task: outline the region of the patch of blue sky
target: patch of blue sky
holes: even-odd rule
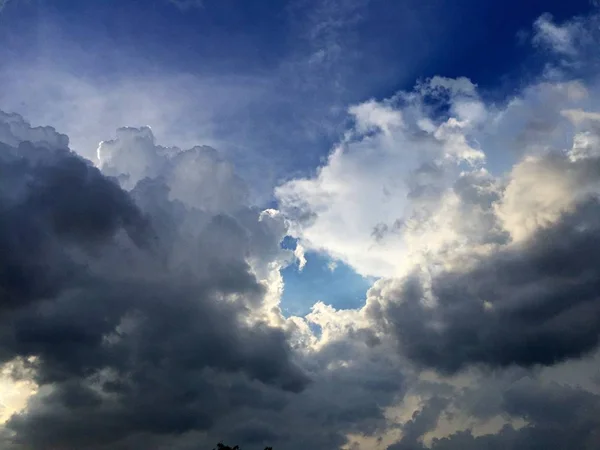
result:
[[[356,273],[352,268],[340,261],[335,260],[324,254],[313,252],[306,252],[305,257],[307,262],[301,271],[297,264],[292,264],[281,271],[285,285],[281,303],[282,312],[287,316],[302,316],[310,312],[312,306],[319,301],[338,309],[354,309],[364,305],[367,291],[377,279],[370,277],[364,277]],[[296,245],[296,240],[289,237],[285,238],[282,247],[293,250]]]

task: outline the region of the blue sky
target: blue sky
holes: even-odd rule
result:
[[[342,262],[333,259],[324,254],[316,252],[309,252],[305,255],[306,261],[304,267],[300,268],[298,264],[292,264],[281,271],[285,284],[282,300],[282,307],[285,315],[303,316],[310,312],[311,306],[318,302],[322,302],[338,308],[357,308],[364,304],[366,297],[366,292],[376,279],[360,276],[350,267]],[[289,238],[283,242],[283,248],[295,249],[297,244],[296,240]]]
[[[29,84],[51,86],[29,100],[3,92],[0,101],[35,121],[48,123],[68,132],[78,151],[92,156],[100,136],[109,136],[119,125],[151,125],[161,143],[185,146],[193,141],[212,144],[229,155],[253,191],[257,203],[276,205],[270,195],[274,186],[288,179],[312,174],[348,125],[347,106],[372,98],[386,98],[400,89],[409,89],[417,80],[440,74],[450,77],[466,76],[479,85],[481,94],[500,99],[518,87],[528,75],[538,73],[543,62],[536,59],[534,48],[523,43],[534,19],[549,11],[557,22],[590,9],[589,0],[505,2],[430,0],[387,1],[383,0],[208,0],[177,5],[169,0],[116,0],[75,2],[68,0],[10,0],[0,16],[0,40],[11,44],[1,46],[0,58],[7,63],[0,71],[13,84],[23,68],[33,72]],[[341,308],[357,307],[371,283],[340,261],[337,271],[329,271],[327,255],[309,251],[303,272],[293,265],[283,271],[285,286],[282,306],[296,313],[306,312],[317,299]],[[95,108],[91,95],[101,98],[115,95],[117,100],[100,113],[97,123],[78,124],[63,115],[73,102]],[[147,100],[157,85],[168,87],[151,104],[160,111],[141,124],[136,104]],[[140,84],[140,80],[150,81],[145,93],[122,101],[112,91],[119,83]],[[85,80],[86,85],[66,103],[64,94],[70,83],[62,78],[63,73]],[[489,162],[505,166],[507,157],[501,153],[488,154]],[[52,105],[54,116],[40,116],[39,101]],[[135,123],[117,123],[115,109],[130,112],[119,119]],[[172,113],[164,113],[160,102],[173,106]],[[185,90],[186,82],[205,88]]]

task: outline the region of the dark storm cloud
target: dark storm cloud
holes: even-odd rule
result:
[[[35,356],[31,364],[35,380],[43,386],[22,414],[13,416],[6,426],[17,434],[13,442],[36,450],[54,447],[101,448],[138,434],[171,435],[210,428],[214,421],[239,407],[250,406],[265,409],[281,409],[290,395],[306,388],[309,379],[294,362],[285,333],[262,322],[248,325],[250,309],[259,306],[266,292],[245,260],[255,243],[248,225],[258,223],[260,211],[247,208],[238,218],[227,214],[209,214],[168,198],[169,188],[160,179],[143,181],[129,194],[87,162],[67,150],[51,150],[23,142],[18,148],[2,144],[0,154],[0,362]],[[267,249],[278,244],[278,235],[269,235],[265,225],[252,225],[260,230],[257,238]],[[261,430],[257,429],[240,432],[249,436]]]
[[[113,181],[105,177],[89,163],[66,150],[48,150],[34,147],[31,143],[22,143],[18,149],[10,147],[0,143],[0,260],[0,309],[17,307],[34,299],[55,295],[76,271],[64,248],[72,245],[86,251],[92,251],[94,246],[108,240],[121,228],[127,229],[138,239],[142,238],[144,223],[142,216],[126,193]]]
[[[457,432],[443,438],[434,438],[429,446],[425,446],[419,439],[426,433],[434,429],[442,411],[439,398],[435,398],[413,417],[406,427],[409,432],[400,442],[388,447],[389,450],[398,450],[402,449],[421,450],[428,448],[435,450],[524,450],[561,449],[594,450],[600,445],[600,397],[582,389],[554,384],[543,385],[538,381],[530,380],[516,384],[503,392],[500,413],[505,417],[525,419],[526,424],[519,429],[506,424],[498,433],[475,436],[471,429]],[[410,433],[414,428],[417,433]]]
[[[403,436],[401,441],[388,447],[388,450],[414,450],[422,446],[418,440],[426,433],[435,428],[441,413],[448,402],[442,398],[435,397],[428,402],[421,410],[414,413],[412,418],[403,426],[402,430]]]
[[[529,240],[521,244],[514,244],[479,260],[475,267],[465,271],[446,271],[433,276],[431,290],[439,304],[433,309],[419,302],[425,295],[425,288],[419,276],[415,275],[408,278],[383,307],[384,316],[376,312],[377,304],[372,311],[385,321],[408,357],[419,365],[451,374],[471,364],[480,364],[494,367],[551,365],[566,359],[579,357],[597,347],[600,335],[600,207],[598,200],[592,198],[576,206],[573,212],[564,215],[558,223],[539,231]]]
[[[255,439],[264,446],[248,444],[247,448],[262,448],[266,445],[288,450],[315,449],[338,449],[347,444],[347,434],[370,435],[377,433],[388,425],[385,408],[394,404],[403,396],[406,384],[399,364],[389,346],[381,344],[374,347],[366,342],[363,333],[350,333],[347,337],[333,340],[317,351],[308,355],[304,363],[312,376],[312,383],[304,392],[294,398],[282,411],[262,409],[256,409],[246,412],[242,411],[227,422],[218,425],[217,430],[223,430],[221,434],[215,433],[215,437],[228,435],[232,430],[240,434],[240,441],[242,436],[251,437],[250,430],[257,426]],[[269,439],[258,441],[269,429],[278,431]],[[266,430],[264,423],[269,425]]]

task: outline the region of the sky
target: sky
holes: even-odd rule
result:
[[[0,448],[10,450],[86,449],[97,450],[204,450],[223,442],[243,448],[371,450],[598,449],[600,445],[600,139],[600,4],[593,1],[341,0],[0,0]]]

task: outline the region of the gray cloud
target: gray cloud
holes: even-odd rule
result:
[[[600,317],[597,298],[598,168],[595,130],[577,134],[580,147],[564,154],[528,157],[509,175],[506,183],[483,170],[418,161],[407,174],[407,190],[397,193],[392,182],[379,185],[380,177],[366,177],[364,186],[377,185],[371,204],[383,198],[386,214],[364,230],[388,249],[387,262],[409,257],[408,267],[421,266],[405,279],[380,280],[370,294],[366,310],[338,311],[322,306],[311,317],[283,319],[278,304],[282,286],[279,270],[294,258],[279,245],[289,226],[279,214],[249,206],[247,187],[221,152],[206,146],[184,150],[157,145],[149,128],[122,128],[99,148],[99,169],[69,151],[69,139],[47,127],[33,128],[17,115],[0,115],[0,362],[17,361],[16,378],[31,378],[40,386],[21,413],[14,415],[0,430],[0,447],[12,450],[57,447],[121,450],[144,448],[190,450],[211,449],[219,439],[250,450],[272,445],[277,449],[340,448],[365,436],[383,448],[398,431],[403,436],[391,449],[490,449],[598,448],[598,389],[590,387],[595,360],[585,355],[597,348]],[[594,123],[593,113],[571,109],[570,133],[555,124],[565,103],[525,99],[523,117],[508,110],[501,148],[515,135],[514,122],[525,124],[523,147],[563,148],[580,126],[581,116]],[[316,220],[299,195],[289,218]],[[525,426],[481,432],[490,420],[523,421]],[[583,86],[551,86],[568,98],[584,94]],[[561,370],[572,386],[548,382],[546,378],[551,370]],[[473,89],[470,82],[437,79],[451,89]],[[356,186],[370,164],[359,163],[356,177],[340,172]],[[553,105],[540,126],[538,108],[526,109],[528,104]],[[362,197],[351,195],[348,203],[334,201],[342,214]],[[409,216],[402,216],[403,203],[387,204],[389,199],[410,199]],[[415,248],[393,247],[393,241],[405,235]],[[466,115],[472,118],[485,111],[467,105]],[[370,209],[357,209],[355,219],[371,216]],[[333,227],[335,237],[352,219]],[[392,165],[390,181],[402,177]],[[411,142],[431,144],[411,134]],[[410,253],[429,246],[425,255]],[[358,251],[356,261],[369,256]],[[407,109],[406,122],[415,120]]]
[[[478,450],[483,449],[530,450],[547,448],[593,450],[600,444],[600,423],[598,419],[600,410],[600,397],[580,388],[552,383],[543,383],[538,379],[526,379],[500,391],[501,402],[497,411],[506,417],[519,418],[527,422],[519,429],[507,424],[497,432],[477,435],[470,428],[452,433],[442,438],[433,438],[430,445],[425,446],[422,440],[425,433],[433,430],[442,415],[443,407],[448,402],[436,397],[414,414],[413,419],[404,427],[408,432],[399,442],[388,447],[389,450],[398,450],[402,449],[421,450],[428,448],[435,450]],[[460,398],[460,393],[454,392],[455,397]]]
[[[474,263],[452,269],[438,270],[429,281],[421,276],[419,270],[407,277],[383,304],[373,303],[370,308],[373,315],[396,336],[404,353],[420,366],[453,373],[469,365],[483,365],[492,367],[553,365],[566,359],[581,357],[597,348],[600,337],[600,301],[598,296],[600,275],[596,258],[600,233],[600,204],[594,194],[584,194],[596,183],[599,161],[594,158],[571,162],[564,156],[550,154],[543,158],[544,162],[527,168],[532,173],[527,175],[533,184],[539,167],[551,166],[559,178],[577,180],[582,195],[569,191],[571,206],[562,206],[563,210],[555,222],[547,224],[541,221],[528,238],[474,257]],[[488,241],[501,243],[507,239],[498,233],[497,219],[488,214]],[[457,187],[467,196],[476,190],[467,187],[469,180],[462,180]],[[436,307],[426,306],[422,301],[428,294],[437,300]],[[522,213],[535,217],[536,213],[532,205]],[[482,204],[493,205],[494,196],[483,200]],[[532,219],[525,217],[523,223],[531,223]],[[528,194],[520,192],[521,199]],[[557,204],[568,204],[561,200]]]
[[[346,444],[348,433],[371,434],[386,427],[384,408],[401,398],[406,388],[397,356],[369,330],[349,322],[344,332],[312,351],[296,343],[295,328],[284,323],[264,281],[273,273],[272,264],[286,265],[293,255],[279,246],[287,228],[279,216],[248,206],[243,183],[216,150],[204,146],[186,150],[157,146],[149,129],[122,129],[114,141],[105,141],[100,148],[101,171],[65,148],[55,150],[58,134],[47,128],[44,141],[1,146],[0,198],[9,213],[1,216],[2,244],[12,249],[2,254],[3,292],[0,325],[0,361],[19,361],[26,369],[14,372],[17,378],[32,378],[39,386],[24,411],[11,417],[0,434],[5,449],[44,449],[54,445],[97,450],[128,450],[142,447],[187,450],[210,448],[219,440],[238,443],[247,448],[337,448]],[[35,135],[23,118],[11,116],[21,129],[19,140]]]
[[[242,406],[282,409],[289,396],[305,389],[310,380],[295,363],[284,332],[259,319],[248,321],[262,306],[266,291],[247,261],[281,256],[269,248],[278,247],[282,231],[260,219],[260,210],[240,206],[230,213],[192,206],[169,196],[170,187],[161,176],[141,180],[129,194],[89,163],[65,149],[45,148],[26,141],[17,147],[4,143],[0,149],[0,231],[0,294],[0,362],[35,356],[29,365],[40,388],[24,413],[11,417],[6,428],[15,433],[11,442],[35,449],[62,446],[101,448],[138,434],[169,435],[209,429],[217,419]]]

